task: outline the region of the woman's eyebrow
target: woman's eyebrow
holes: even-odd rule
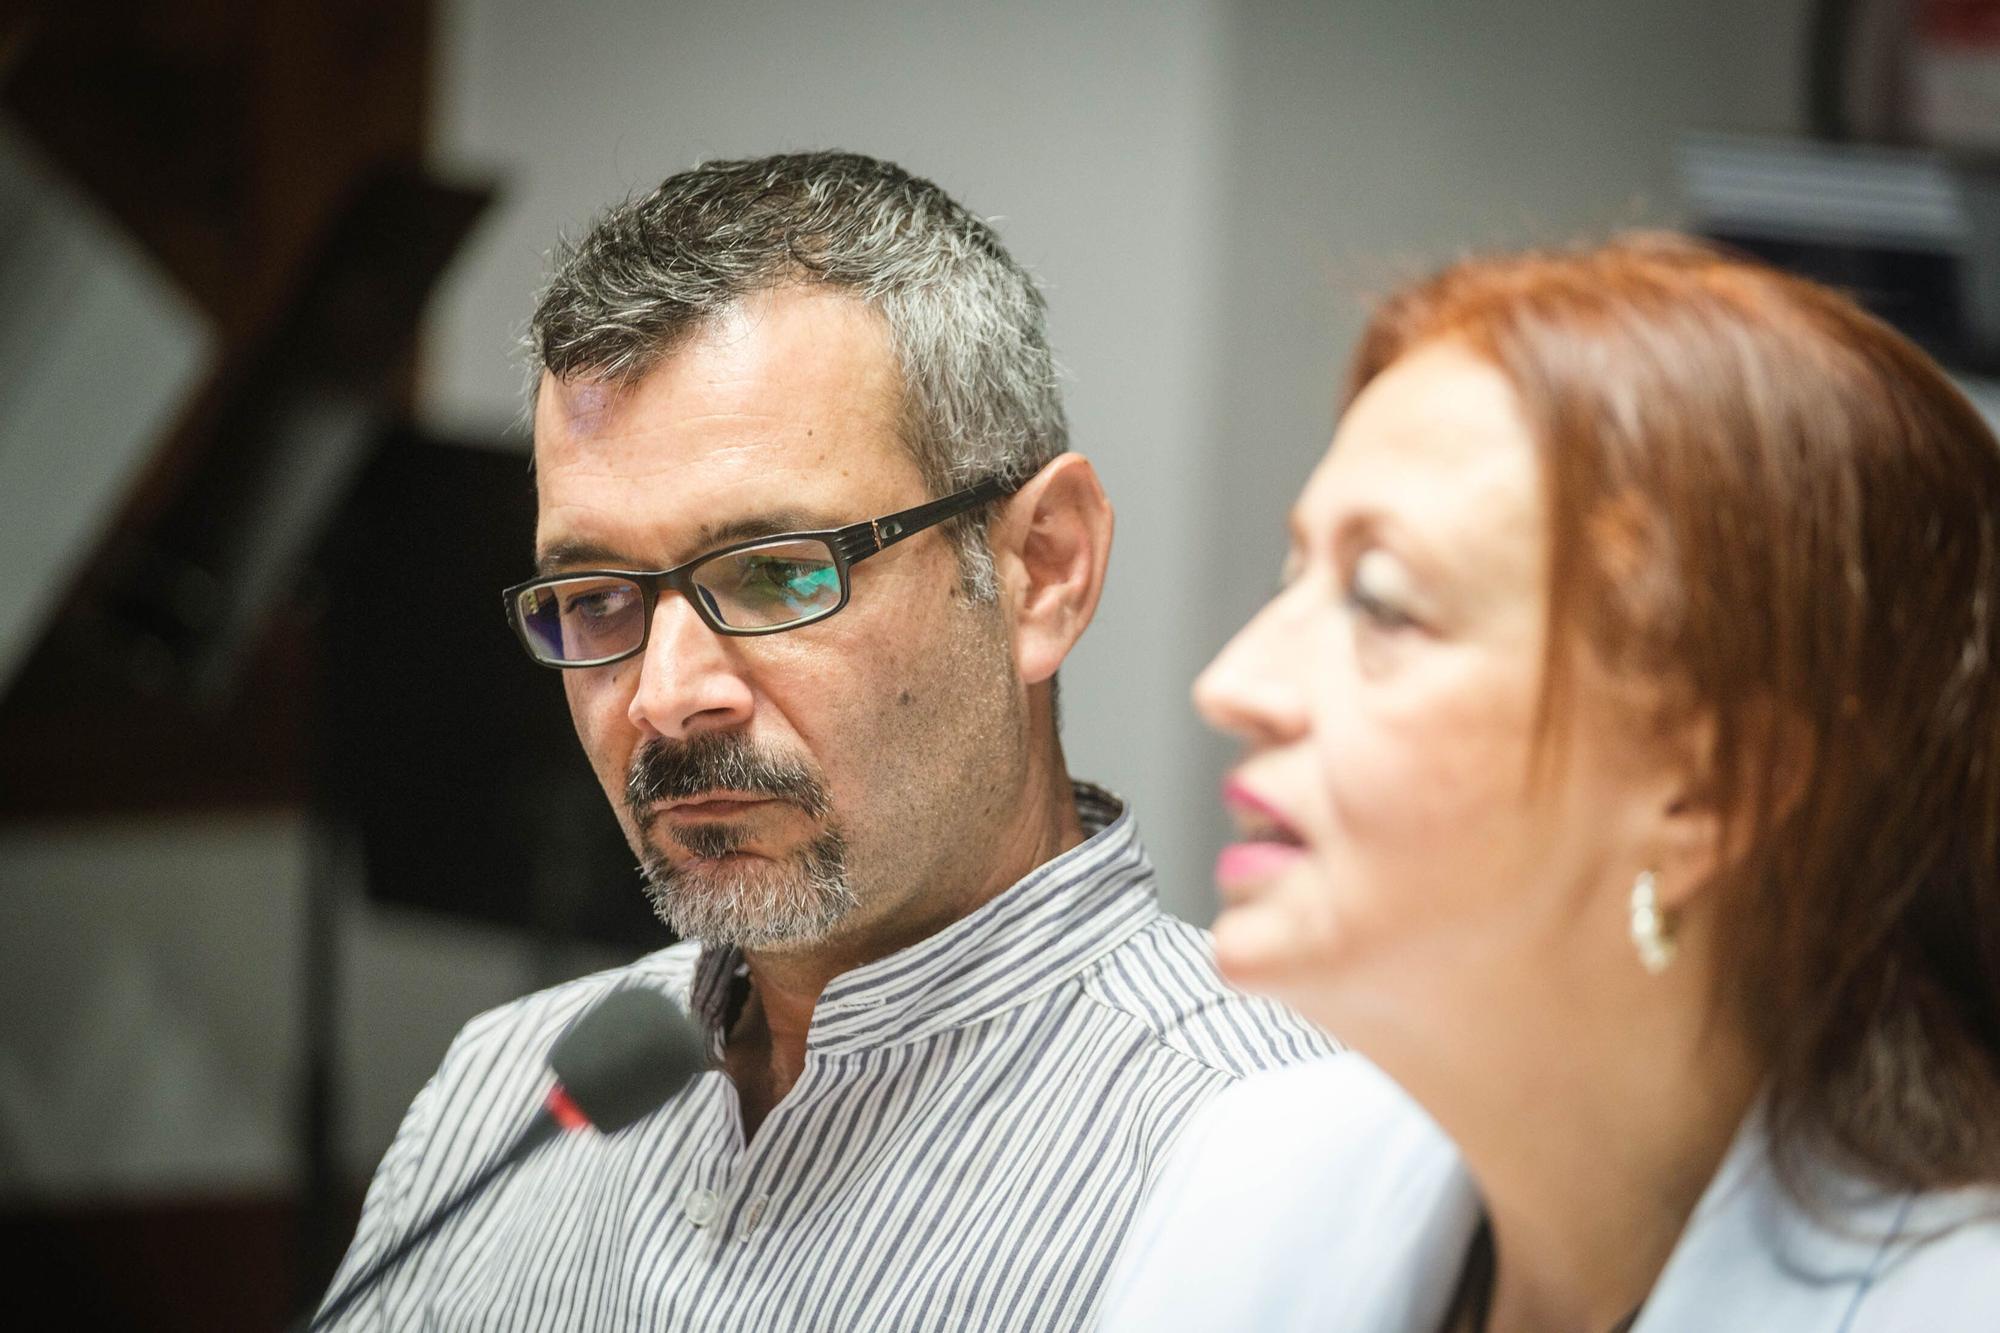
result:
[[[1331,546],[1335,552],[1350,555],[1366,546],[1383,546],[1409,566],[1413,573],[1432,578],[1449,577],[1458,571],[1458,565],[1425,534],[1387,509],[1370,506],[1355,509],[1343,515],[1333,531]]]

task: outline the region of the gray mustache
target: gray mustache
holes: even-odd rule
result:
[[[719,790],[757,794],[797,804],[809,817],[823,818],[831,807],[825,787],[813,771],[797,760],[762,753],[737,732],[708,733],[687,741],[654,740],[643,745],[633,758],[625,788],[625,800],[636,815],[660,800],[689,800]]]

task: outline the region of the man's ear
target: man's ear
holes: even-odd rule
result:
[[[1090,462],[1079,454],[1066,453],[1051,461],[1011,498],[989,526],[989,538],[1012,627],[1016,667],[1023,684],[1036,685],[1052,678],[1094,615],[1104,584],[1114,526],[1113,512]]]

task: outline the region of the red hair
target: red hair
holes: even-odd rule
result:
[[[1951,380],[1916,346],[1833,291],[1677,238],[1638,236],[1595,249],[1465,261],[1389,299],[1364,331],[1351,371],[1350,395],[1415,346],[1447,338],[1470,348],[1509,378],[1540,448],[1551,544],[1550,628],[1541,736],[1560,726],[1578,650],[1652,689],[1651,734],[1669,738],[1699,721],[1711,736],[1703,793],[1736,819],[1744,854],[1712,886],[1722,895],[1725,999],[1751,1017],[1771,1071],[1770,1123],[1787,1178],[1800,1193],[1804,1154],[1829,1155],[1889,1186],[1930,1189],[2000,1179],[2000,536],[2000,443]]]

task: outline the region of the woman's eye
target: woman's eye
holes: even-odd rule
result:
[[[1391,604],[1377,599],[1361,589],[1351,588],[1347,596],[1348,604],[1379,628],[1395,630],[1413,627],[1416,623],[1408,614]]]
[[[1356,560],[1349,574],[1342,600],[1374,627],[1392,631],[1416,627],[1418,623],[1410,610],[1406,575],[1393,557],[1380,550],[1370,550],[1362,553]]]

